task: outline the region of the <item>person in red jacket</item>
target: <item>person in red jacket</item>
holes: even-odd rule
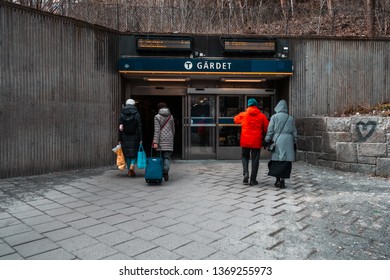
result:
[[[263,135],[264,137],[266,135],[269,122],[267,118],[260,110],[257,106],[258,105],[256,99],[252,98],[248,100],[248,107],[245,112],[240,113],[234,117],[234,122],[237,124],[241,124],[241,128],[240,145],[242,149],[242,154],[243,176],[244,176],[243,183],[248,184],[252,186],[258,184],[257,176],[259,165],[260,153],[262,146]],[[249,179],[249,162],[250,158],[252,159],[251,174]]]

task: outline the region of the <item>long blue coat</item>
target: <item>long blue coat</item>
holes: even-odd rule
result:
[[[276,161],[295,161],[295,156],[294,145],[297,141],[297,132],[294,118],[288,114],[288,109],[286,100],[281,100],[276,106],[274,110],[276,114],[272,115],[270,121],[265,139],[266,142],[270,142],[271,138],[274,143],[276,138],[276,148],[273,153],[272,151],[271,160]]]

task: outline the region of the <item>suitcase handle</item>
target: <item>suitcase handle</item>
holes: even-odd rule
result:
[[[151,148],[151,152],[150,157],[153,157],[153,144],[152,142]],[[162,152],[160,149],[160,158],[162,158]]]

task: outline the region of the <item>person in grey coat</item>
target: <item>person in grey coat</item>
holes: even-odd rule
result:
[[[272,115],[270,121],[265,139],[265,141],[268,145],[273,142],[275,142],[276,146],[275,150],[271,152],[271,161],[268,163],[269,171],[268,175],[276,177],[275,187],[276,186],[280,188],[285,188],[285,179],[290,177],[292,167],[292,163],[295,159],[297,136],[297,132],[294,118],[288,114],[288,108],[286,100],[281,100],[276,106],[274,110],[276,114]]]
[[[171,157],[173,152],[175,131],[175,125],[174,118],[166,104],[162,102],[157,105],[159,111],[154,118],[154,128],[153,147],[158,151],[162,151],[162,157],[164,162],[163,169],[163,176],[165,181],[168,181],[169,177],[169,173],[171,162]]]

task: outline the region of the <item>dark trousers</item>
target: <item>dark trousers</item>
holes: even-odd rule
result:
[[[172,153],[172,151],[162,151],[163,167],[163,171],[164,173],[168,173],[170,169]]]
[[[256,181],[258,172],[259,166],[260,153],[261,149],[244,148],[243,146],[242,151],[242,157],[243,173],[244,177],[249,177],[249,162],[250,158],[252,160],[251,169],[250,180],[252,181]]]

